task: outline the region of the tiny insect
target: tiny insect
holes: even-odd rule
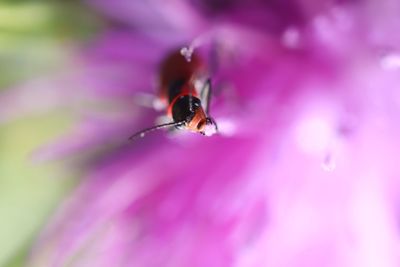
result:
[[[157,100],[164,108],[167,116],[171,121],[148,128],[134,134],[128,139],[132,140],[141,137],[152,131],[164,128],[171,128],[182,129],[208,136],[212,136],[219,131],[216,123],[213,118],[209,116],[209,108],[211,97],[211,80],[202,78],[206,72],[205,64],[196,54],[192,54],[189,60],[182,55],[181,51],[174,51],[166,57],[160,66],[160,86]]]

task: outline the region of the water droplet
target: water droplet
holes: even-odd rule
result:
[[[193,51],[193,47],[185,47],[181,48],[180,52],[182,56],[184,56],[187,62],[190,62],[191,60],[192,55],[194,50]]]
[[[142,139],[145,135],[145,133],[141,133],[140,136]]]
[[[336,161],[334,157],[331,153],[327,153],[322,163],[321,164],[322,169],[327,172],[331,172],[335,170],[336,166]]]

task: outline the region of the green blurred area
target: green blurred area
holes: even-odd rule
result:
[[[61,114],[55,114],[51,116],[31,117],[9,123],[0,127],[0,235],[0,266],[16,266],[15,261],[24,261],[25,254],[37,232],[45,222],[46,217],[50,214],[63,194],[72,186],[72,179],[62,173],[62,169],[55,164],[35,163],[31,158],[31,152],[50,138],[60,133],[66,129],[69,123],[68,117]]]
[[[70,114],[65,111],[50,111],[46,114],[34,114],[0,125],[0,266],[23,266],[32,243],[65,194],[73,187],[73,173],[66,173],[61,164],[51,163],[35,163],[31,158],[32,151],[64,132],[70,127],[72,119]],[[71,64],[69,60],[75,46],[86,39],[90,39],[101,26],[99,18],[79,1],[33,1],[9,0],[0,2],[0,91],[12,90],[17,85],[39,77],[50,76],[54,73],[61,72]]]
[[[86,6],[77,1],[27,1],[15,0],[11,1],[0,1],[0,89],[19,81],[39,74],[51,71],[60,67],[60,61],[66,56],[65,49],[79,41],[91,38],[93,34],[97,31],[101,23],[97,16],[90,11]]]

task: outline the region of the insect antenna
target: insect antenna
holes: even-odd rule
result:
[[[180,126],[184,124],[186,122],[171,122],[163,124],[162,124],[151,127],[138,132],[129,137],[130,142],[131,141],[134,140],[138,138],[143,138],[147,133],[164,128],[176,126]]]

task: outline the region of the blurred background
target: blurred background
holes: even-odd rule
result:
[[[67,130],[73,120],[73,116],[67,110],[58,108],[56,112],[42,111],[28,114],[0,114],[0,266],[20,266],[27,254],[30,246],[46,219],[52,212],[60,200],[74,184],[73,175],[61,170],[61,164],[53,163],[35,162],[32,158],[32,151]],[[0,2],[0,91],[10,96],[28,81],[31,83],[44,77],[59,74],[71,66],[71,54],[88,40],[103,26],[99,17],[90,10],[79,1],[72,0],[66,1],[60,1],[9,0]],[[20,99],[22,103],[29,105],[29,99]]]

